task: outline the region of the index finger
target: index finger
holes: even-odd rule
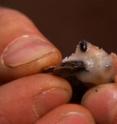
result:
[[[20,77],[38,72],[42,70],[42,69],[52,65],[55,65],[61,61],[61,55],[58,49],[53,45],[40,33],[32,22],[24,15],[14,10],[3,8],[1,8],[0,11],[0,39],[1,37],[0,44],[0,80],[3,81],[7,81],[15,79]]]

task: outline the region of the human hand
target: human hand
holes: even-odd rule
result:
[[[47,40],[25,16],[18,12],[8,9],[0,8],[0,39],[1,37],[0,44],[0,56],[1,54],[0,63],[0,80],[1,84],[3,84],[0,88],[0,124],[61,124],[73,124],[77,123],[82,124],[94,124],[94,120],[95,119],[98,124],[116,124],[117,118],[117,111],[116,107],[117,99],[117,88],[116,84],[107,84],[96,87],[87,92],[83,98],[82,102],[83,108],[81,105],[69,104],[68,103],[72,93],[71,88],[66,80],[58,77],[47,74],[33,74],[41,70],[45,67],[47,67],[51,65],[55,65],[61,61],[61,55],[59,51]],[[90,112],[93,114],[94,119],[92,117]],[[31,77],[26,75],[32,74]],[[13,46],[11,45],[16,44]],[[116,80],[117,83],[117,77]]]
[[[77,123],[82,124],[94,124],[94,121],[89,111],[85,108],[79,105],[66,104],[69,100],[71,96],[72,92],[70,87],[67,81],[61,78],[47,74],[33,74],[35,73],[42,70],[42,69],[51,65],[55,65],[61,61],[61,55],[59,51],[39,32],[29,19],[20,13],[10,9],[0,8],[0,57],[0,80],[1,84],[0,91],[0,124],[73,124]],[[31,75],[32,76],[26,76]]]
[[[89,109],[95,119],[97,124],[117,124],[117,84],[115,83],[109,83],[107,84],[103,84],[95,87],[88,91],[84,96],[82,100],[82,105]],[[117,82],[117,77],[115,77],[115,82]]]

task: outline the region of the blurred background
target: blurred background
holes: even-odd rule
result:
[[[86,40],[98,45],[102,47],[108,51],[108,52],[112,51],[117,52],[116,46],[117,44],[117,2],[113,0],[0,0],[0,5],[16,9],[24,13],[29,17],[32,19],[35,24],[43,34],[61,50],[64,56],[69,54],[74,51],[76,44],[81,40]]]

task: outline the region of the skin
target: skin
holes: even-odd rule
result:
[[[38,72],[45,68],[60,63],[61,59],[61,54],[58,49],[47,40],[34,25],[28,18],[21,13],[14,10],[9,9],[5,8],[0,8],[0,39],[1,37],[0,44],[0,80],[1,84],[0,89],[0,124],[74,124],[95,124],[94,119],[100,124],[115,124],[116,122],[117,109],[116,104],[116,99],[117,91],[116,84],[109,84],[98,87],[98,93],[94,95],[95,89],[88,91],[84,97],[82,101],[82,105],[72,104],[69,103],[72,93],[71,87],[67,81],[59,77],[54,76],[49,74],[43,74]],[[105,111],[103,115],[103,120],[100,114]],[[98,109],[102,106],[106,106],[102,109]],[[102,97],[105,102],[101,103]],[[105,93],[108,96],[103,97]],[[107,104],[110,100],[111,104]],[[94,103],[94,105],[90,105]]]
[[[0,124],[35,124],[46,123],[51,124],[51,122],[48,123],[48,120],[52,120],[56,123],[68,123],[64,121],[70,120],[69,124],[70,123],[75,120],[75,123],[79,123],[84,124],[82,123],[86,122],[86,124],[94,123],[93,119],[90,113],[87,109],[77,105],[67,105],[67,104],[71,97],[72,92],[69,83],[65,80],[59,77],[53,76],[49,74],[45,74],[39,73],[43,68],[47,68],[48,66],[52,66],[60,63],[61,59],[61,54],[57,48],[43,36],[40,32],[28,18],[19,12],[10,9],[4,8],[0,8],[0,38],[1,36],[0,45],[0,80],[1,84],[0,91]],[[55,116],[53,119],[53,114]]]

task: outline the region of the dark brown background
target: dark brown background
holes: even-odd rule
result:
[[[78,42],[80,40],[84,39],[92,42],[100,46],[105,48],[106,50],[111,51],[117,52],[116,48],[117,46],[117,5],[116,0],[115,1],[111,0],[0,0],[1,7],[2,6],[7,6],[12,8],[16,8],[16,9],[21,11],[28,15],[34,22],[49,40],[50,40],[62,51],[64,55],[68,55],[75,47],[75,46]]]

